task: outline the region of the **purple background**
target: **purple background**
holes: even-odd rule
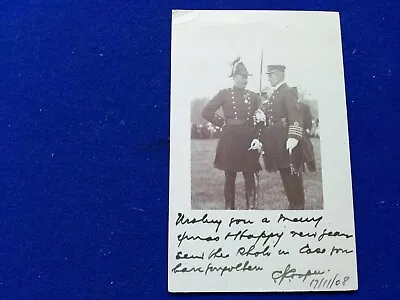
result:
[[[237,297],[253,299],[322,299],[397,299],[400,289],[398,270],[399,232],[398,136],[400,119],[399,84],[399,37],[398,23],[400,6],[398,1],[321,1],[256,1],[251,3],[223,1],[198,1],[192,5],[185,1],[148,2],[143,0],[87,1],[48,1],[32,0],[20,4],[16,1],[3,1],[0,7],[0,83],[1,87],[0,124],[0,196],[0,299],[160,299],[189,296],[167,294],[167,233],[169,142],[170,26],[172,8],[203,9],[278,9],[339,10],[341,15],[355,207],[359,278],[359,291],[355,293],[325,294],[254,294],[196,295],[198,299],[233,299]]]

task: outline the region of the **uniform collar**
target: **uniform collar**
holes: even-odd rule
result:
[[[246,89],[244,88],[240,88],[236,86],[234,86],[233,85],[232,90],[237,91],[246,91]]]
[[[271,91],[268,96],[267,100],[263,101],[263,103],[264,103],[268,102],[276,91],[281,87],[286,84],[285,81],[283,81],[281,82],[275,86],[271,88]]]
[[[285,81],[283,81],[273,87],[272,88],[274,92],[279,89],[282,85],[286,84]]]

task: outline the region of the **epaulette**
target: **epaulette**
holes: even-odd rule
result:
[[[229,92],[233,89],[231,88],[227,88],[220,90],[220,92]]]
[[[259,95],[253,91],[245,89],[245,92],[250,94],[254,96],[254,95],[257,96]]]

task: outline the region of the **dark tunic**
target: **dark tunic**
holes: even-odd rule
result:
[[[310,139],[310,135],[306,132],[307,129],[311,131],[312,125],[312,117],[310,109],[310,107],[305,103],[299,102],[300,113],[302,117],[303,123],[304,132],[303,130],[303,149],[305,162],[311,162],[315,161],[315,156],[312,144]]]
[[[222,90],[212,99],[208,103],[204,108],[201,115],[207,120],[217,126],[222,128],[216,151],[214,166],[219,169],[232,172],[256,172],[260,170],[261,166],[259,162],[259,154],[257,150],[248,150],[252,141],[256,136],[258,132],[254,125],[253,118],[254,112],[260,107],[260,101],[258,95],[248,90],[234,87]],[[224,117],[215,113],[221,106]]]
[[[263,130],[262,140],[264,147],[264,161],[266,170],[272,172],[282,168],[289,168],[291,162],[298,171],[303,163],[302,134],[303,136],[302,120],[299,109],[297,98],[287,84],[283,84],[262,104],[262,108],[267,118],[268,127]],[[299,141],[297,145],[293,150],[290,159],[288,150],[286,148],[286,142],[289,137],[297,139]]]

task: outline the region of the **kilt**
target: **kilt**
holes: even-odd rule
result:
[[[255,135],[255,128],[247,125],[238,125],[226,124],[223,128],[217,145],[214,163],[214,167],[224,171],[237,172],[257,172],[262,169],[259,160],[260,156],[258,150],[248,150]]]
[[[262,139],[264,153],[263,157],[266,171],[273,172],[280,170],[278,169],[282,168],[286,168],[290,167],[291,162],[297,171],[302,167],[303,161],[303,140],[299,140],[298,145],[293,149],[290,159],[289,157],[289,153],[286,147],[286,143],[288,136],[288,126],[281,122],[278,122],[268,127],[263,130]]]

